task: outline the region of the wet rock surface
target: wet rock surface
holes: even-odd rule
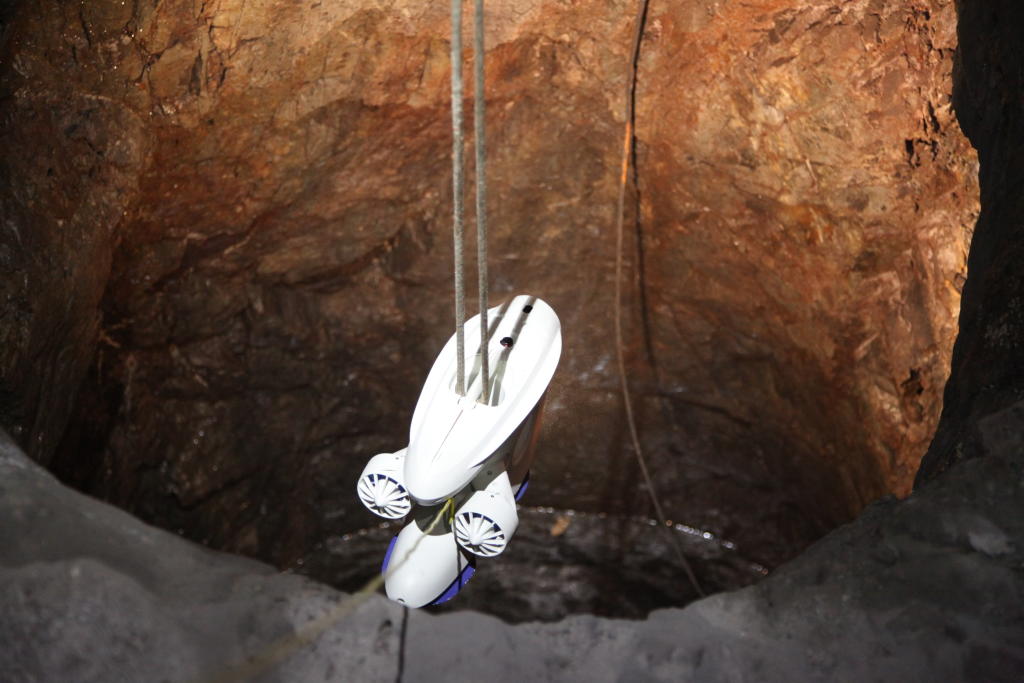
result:
[[[5,14],[1,80],[5,153],[0,255],[6,274],[0,312],[0,419],[22,445],[71,483],[192,539],[287,566],[317,543],[365,525],[351,490],[366,457],[403,446],[410,412],[431,359],[451,332],[446,9],[435,3],[140,2],[20,3]],[[956,16],[952,2],[781,0],[729,3],[688,0],[652,6],[638,69],[637,178],[631,190],[627,263],[628,359],[644,441],[671,518],[737,541],[758,562],[773,567],[884,492],[905,493],[937,418],[976,200],[975,161],[949,107]],[[547,299],[563,318],[566,352],[551,393],[533,494],[540,504],[627,515],[650,513],[624,434],[610,336],[614,236],[611,230],[633,5],[618,3],[489,2],[488,90],[494,299],[527,290]]]
[[[456,599],[430,609],[432,613],[472,610],[498,617],[507,622],[556,621],[574,614],[639,619],[660,608],[686,605],[699,597],[679,560],[666,546],[669,542],[656,520],[549,508],[519,506],[520,524],[509,548],[496,559],[477,559],[470,590],[463,590]],[[344,591],[356,591],[377,575],[388,543],[401,527],[399,523],[386,523],[329,538],[310,549],[292,570],[316,578]],[[702,590],[707,594],[751,584],[767,575],[767,569],[744,556],[744,550],[728,539],[716,538],[711,532],[675,524],[671,531],[685,553]]]

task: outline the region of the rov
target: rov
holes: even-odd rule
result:
[[[368,509],[385,519],[408,519],[387,550],[382,567],[388,597],[411,608],[443,602],[454,596],[475,572],[476,557],[494,557],[506,548],[519,523],[515,504],[525,491],[545,393],[557,365],[561,350],[560,322],[550,306],[535,297],[521,295],[487,313],[490,323],[486,341],[482,344],[478,316],[466,323],[466,394],[456,392],[457,347],[455,335],[449,340],[432,366],[413,413],[408,448],[372,457],[356,484],[359,498]],[[480,356],[487,352],[492,373],[489,390],[484,396]]]

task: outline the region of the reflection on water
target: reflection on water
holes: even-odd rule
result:
[[[451,602],[427,610],[438,613],[471,608],[512,622],[559,619],[572,614],[585,613],[624,618],[644,618],[652,609],[685,605],[696,596],[657,522],[646,518],[586,513],[542,507],[519,507],[520,525],[507,550],[497,559],[478,559],[477,571],[467,587]],[[303,559],[297,571],[346,591],[356,591],[377,574],[390,538],[401,528],[400,523],[385,523],[326,540]],[[706,593],[752,584],[768,572],[764,567],[743,557],[741,548],[706,531],[676,523],[672,525]]]

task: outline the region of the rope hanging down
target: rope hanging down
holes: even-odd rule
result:
[[[462,8],[461,0],[452,0],[451,7],[451,110],[453,141],[452,158],[454,263],[455,311],[457,356],[456,392],[461,395],[466,395],[464,357],[465,341],[464,337],[465,303],[463,258],[464,209],[463,202],[463,165],[462,78],[462,38],[461,34]]]
[[[487,218],[486,211],[486,158],[485,135],[484,21],[483,8],[484,0],[476,0],[474,12],[474,77],[475,81],[474,104],[474,122],[476,165],[476,210],[479,300],[480,314],[482,402],[487,403],[490,392],[489,379],[488,328]]]
[[[452,162],[453,170],[453,222],[456,346],[457,359],[456,390],[461,396],[466,394],[465,347],[464,329],[465,319],[465,298],[463,248],[464,242],[464,162],[462,52],[462,0],[452,0],[451,7],[451,99],[453,142]],[[483,0],[474,0],[474,133],[476,176],[475,207],[476,211],[478,276],[480,315],[482,402],[487,402],[489,394],[489,358],[487,353],[488,331],[487,309],[488,301],[486,198],[486,174]]]
[[[666,531],[675,552],[692,586],[698,595],[702,597],[706,595],[702,589],[676,537],[669,526],[656,492],[640,445],[626,373],[623,347],[621,291],[622,287],[624,214],[626,189],[634,143],[635,105],[636,84],[640,49],[647,12],[649,0],[638,0],[638,7],[630,56],[630,69],[625,94],[625,127],[622,151],[621,172],[617,205],[614,320],[616,348],[620,383],[629,431],[635,455],[649,496],[661,525]]]

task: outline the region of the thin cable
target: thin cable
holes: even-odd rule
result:
[[[695,591],[702,597],[706,595],[702,589],[676,537],[672,532],[654,488],[639,441],[625,367],[622,328],[622,298],[623,245],[625,197],[634,140],[636,85],[641,42],[649,4],[649,0],[639,0],[631,53],[630,68],[625,95],[625,129],[623,143],[621,171],[617,210],[614,320],[617,360],[621,388],[627,421],[634,452],[648,492],[658,518],[671,539],[671,544]]]
[[[484,6],[483,0],[475,0],[474,17],[474,127],[475,141],[477,249],[481,348],[481,369],[482,389],[480,402],[488,403],[490,394],[488,327],[487,217],[486,206],[485,85]]]
[[[403,606],[402,618],[399,639],[399,646],[398,661],[396,677],[396,683],[402,683],[404,675],[407,637],[409,613],[409,607]]]
[[[465,304],[463,253],[464,222],[463,135],[462,105],[463,101],[462,64],[462,0],[451,0],[451,108],[453,141],[452,158],[453,200],[454,268],[456,341],[457,349],[456,392],[460,395],[465,395],[465,341],[464,336]]]
[[[384,573],[379,573],[348,599],[293,633],[282,637],[272,642],[258,654],[253,656],[238,664],[227,668],[211,676],[197,679],[197,683],[233,683],[252,680],[272,667],[283,662],[297,651],[310,645],[323,633],[376,593],[385,580]],[[394,568],[399,567],[412,557],[422,540],[431,534],[436,527],[444,518],[449,507],[454,507],[453,502],[450,498],[434,516],[430,524],[406,555],[395,563]],[[404,667],[404,659],[399,662],[399,675]],[[406,626],[403,621],[403,637]],[[389,571],[394,569],[389,566]]]

